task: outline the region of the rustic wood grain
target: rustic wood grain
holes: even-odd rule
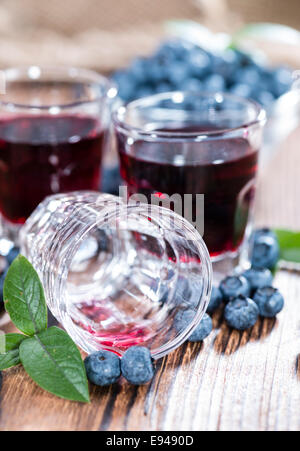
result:
[[[260,320],[252,330],[242,333],[229,330],[222,321],[222,311],[215,312],[214,319],[215,330],[204,344],[186,344],[165,358],[157,362],[155,377],[149,386],[133,387],[123,381],[112,387],[102,389],[91,386],[91,405],[83,405],[58,399],[37,387],[20,367],[5,372],[0,404],[0,430],[197,430],[201,431],[230,430],[246,431],[250,430],[275,431],[285,430],[300,431],[300,274],[280,270],[276,277],[275,284],[285,294],[286,306],[276,320]],[[287,226],[300,229],[300,214],[299,210],[300,188],[299,178],[300,158],[299,146],[300,128],[283,145],[266,172],[261,174],[256,213],[257,223],[265,225]]]

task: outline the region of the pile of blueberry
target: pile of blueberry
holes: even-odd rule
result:
[[[272,286],[273,276],[272,271],[275,267],[279,258],[279,247],[276,235],[270,229],[259,229],[253,235],[251,262],[252,267],[239,275],[228,276],[220,283],[219,287],[213,287],[211,299],[207,311],[201,322],[189,338],[189,342],[200,342],[209,336],[213,328],[212,320],[209,315],[219,308],[221,304],[225,302],[224,318],[229,327],[241,331],[245,330],[254,326],[260,316],[266,318],[273,318],[281,311],[284,305],[284,299],[280,292]],[[150,352],[146,347],[135,346],[128,349],[121,358],[109,351],[99,351],[88,356],[85,360],[85,365],[88,378],[94,385],[105,386],[117,382],[122,375],[130,383],[136,385],[146,384],[154,377],[154,367]],[[193,310],[186,310],[179,311],[175,318],[174,327],[179,333],[190,323],[195,314]],[[7,256],[3,271],[0,277],[1,302],[3,306],[3,283],[9,266],[19,253],[19,248],[12,248]],[[1,384],[1,372],[0,374],[0,386]]]
[[[228,276],[221,282],[219,287],[213,287],[211,299],[207,311],[199,325],[190,336],[188,342],[200,342],[209,336],[213,328],[212,320],[209,315],[219,308],[221,304],[225,302],[224,317],[229,327],[241,331],[245,330],[254,326],[260,316],[266,318],[274,318],[282,309],[284,305],[284,298],[276,288],[272,287],[273,275],[271,271],[275,268],[279,258],[279,247],[276,235],[269,229],[259,229],[253,235],[252,242],[251,268],[239,275]],[[122,374],[128,382],[137,385],[147,383],[152,379],[154,372],[153,362],[149,350],[143,347],[135,346],[127,350],[121,359],[113,353],[106,351],[99,351],[87,357],[85,363],[88,378],[94,384],[104,386],[118,381]],[[190,323],[196,313],[192,310],[186,309],[178,312],[175,318],[174,326],[179,333]]]
[[[134,385],[139,385],[147,383],[153,378],[154,370],[153,361],[149,349],[139,346],[133,346],[128,349],[121,358],[111,352],[103,350],[94,353],[88,356],[85,360],[85,366],[88,378],[93,384],[100,386],[107,386],[117,382],[121,375],[129,382]]]
[[[284,305],[284,300],[282,295],[276,288],[272,287],[273,275],[271,271],[274,269],[279,258],[279,247],[276,235],[270,229],[260,229],[255,232],[253,236],[253,248],[251,258],[252,267],[244,272],[240,275],[227,277],[221,282],[219,287],[213,287],[211,300],[207,311],[212,314],[223,302],[225,303],[224,318],[228,325],[234,329],[242,331],[254,326],[257,321],[259,316],[266,318],[273,318],[281,311]]]
[[[152,94],[177,90],[192,91],[219,91],[228,92],[246,98],[251,98],[267,108],[279,97],[290,89],[292,82],[292,70],[285,66],[275,67],[267,67],[257,62],[254,58],[239,50],[227,49],[221,54],[214,54],[194,44],[181,40],[174,40],[163,43],[152,56],[145,58],[136,58],[128,68],[115,72],[112,77],[118,87],[120,97],[125,103]]]

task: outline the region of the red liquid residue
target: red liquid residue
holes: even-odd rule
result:
[[[93,301],[89,303],[82,303],[77,305],[77,310],[88,319],[94,321],[95,327],[83,323],[82,321],[74,320],[76,324],[94,336],[98,338],[101,346],[116,347],[121,350],[125,350],[130,347],[136,345],[146,342],[152,337],[153,333],[149,327],[143,326],[133,322],[123,323],[118,319],[112,310],[104,306],[104,301]],[[104,327],[96,327],[101,324],[102,322]],[[105,320],[109,320],[106,326],[105,324]]]

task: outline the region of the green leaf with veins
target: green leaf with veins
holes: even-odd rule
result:
[[[12,263],[5,278],[3,295],[6,310],[15,326],[26,335],[32,336],[33,335],[47,329],[47,310],[43,288],[37,273],[27,259],[20,254]]]
[[[23,335],[19,334],[8,334],[0,336],[1,343],[3,339],[3,352],[0,353],[0,371],[10,368],[17,365],[21,363],[19,356],[19,347],[22,341],[26,339],[27,337]]]
[[[66,332],[56,327],[51,328],[23,341],[19,347],[20,358],[25,370],[34,381],[42,388],[59,397],[74,401],[89,402],[89,396],[88,385],[85,368],[79,350]]]

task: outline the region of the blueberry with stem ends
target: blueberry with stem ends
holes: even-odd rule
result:
[[[88,379],[89,381],[98,386],[107,386],[117,382],[121,375],[120,358],[115,354],[109,351],[101,350],[90,355],[86,358],[84,362]]]
[[[274,231],[271,229],[267,227],[263,227],[265,228],[261,228],[254,230],[251,237],[251,241],[256,242],[258,238],[267,236],[271,236],[274,240],[277,240],[277,237]]]
[[[244,296],[241,295],[236,298],[232,300],[227,304],[225,308],[224,315],[225,320],[230,327],[237,330],[242,331],[250,328],[254,326],[257,321],[259,315],[259,311],[258,307],[254,301]]]
[[[208,314],[205,314],[199,324],[190,336],[189,335],[188,341],[193,342],[200,342],[202,341],[209,336],[212,331],[213,327],[213,325],[212,320]]]
[[[283,308],[284,304],[284,300],[282,295],[277,289],[269,286],[258,289],[254,296],[254,301],[257,305],[259,309],[259,312],[262,317],[271,318],[275,317]]]
[[[250,286],[248,280],[243,276],[229,276],[221,281],[219,288],[222,294],[224,302],[226,302],[241,295],[248,297],[250,294]]]
[[[196,342],[203,341],[211,332],[213,327],[211,318],[206,313],[199,324],[196,328],[192,333],[188,339],[189,341]],[[191,309],[185,309],[187,310],[182,310],[177,313],[174,320],[174,325],[175,329],[178,333],[182,333],[193,321],[196,315],[195,311]]]
[[[138,346],[133,346],[126,351],[122,357],[121,362],[121,370],[122,374],[128,382],[134,385],[140,385],[144,384],[148,382],[153,378],[154,374],[154,370],[153,363],[149,349],[144,347]]]
[[[223,299],[222,294],[219,288],[213,286],[210,300],[207,310],[208,313],[213,313],[221,304]]]
[[[257,268],[266,268],[273,269],[276,265],[279,259],[279,246],[278,241],[271,236],[272,235],[266,236],[262,235],[255,239],[252,250],[251,255],[251,261],[252,267]]]
[[[270,286],[272,284],[273,278],[272,272],[267,268],[251,268],[247,270],[241,274],[247,279],[251,289],[252,294],[256,292],[257,290],[266,286]]]

